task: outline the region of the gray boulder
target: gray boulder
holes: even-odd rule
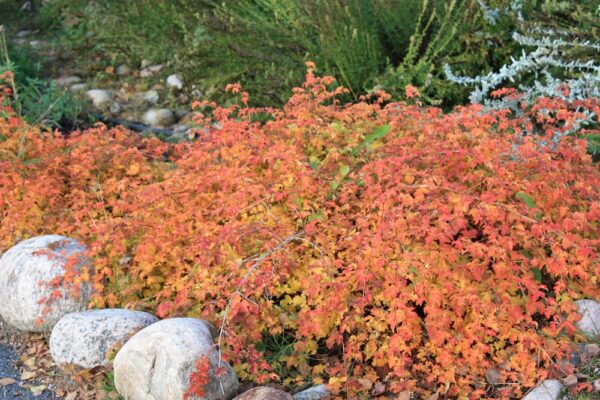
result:
[[[235,397],[234,400],[293,400],[292,396],[288,393],[281,390],[275,389],[270,387],[260,386],[251,389]]]
[[[129,400],[181,400],[189,389],[190,374],[196,371],[196,362],[202,357],[206,357],[210,364],[210,381],[206,386],[204,400],[223,400],[232,398],[237,392],[238,384],[237,377],[228,363],[220,362],[226,373],[216,378],[215,372],[219,364],[219,355],[214,345],[211,335],[211,325],[202,320],[191,318],[173,318],[160,321],[143,329],[136,334],[121,348],[114,360],[114,371],[115,385],[119,393]],[[191,395],[190,400],[199,399]]]
[[[563,387],[560,381],[556,380],[545,380],[528,393],[522,400],[558,400]]]
[[[90,282],[83,281],[78,284],[62,281],[67,270],[91,275],[92,271],[91,261],[85,256],[86,247],[73,239],[57,235],[48,235],[31,238],[16,245],[4,253],[0,261],[0,316],[10,325],[21,330],[33,332],[49,332],[61,317],[69,313],[85,310],[92,290]]]
[[[330,396],[331,394],[324,383],[320,385],[317,385],[309,388],[303,391],[297,393],[293,395],[293,400],[317,400],[324,399]]]
[[[600,303],[590,299],[586,299],[582,300],[579,300],[575,302],[579,313],[583,318],[576,323],[576,327],[589,336],[596,336],[600,335]]]
[[[158,321],[157,317],[145,312],[122,309],[106,309],[102,310],[93,310],[68,314],[61,318],[54,327],[49,341],[51,354],[57,366],[73,365],[88,369],[100,366],[106,367],[111,365],[110,357],[116,355],[116,350],[138,331],[149,325]]]

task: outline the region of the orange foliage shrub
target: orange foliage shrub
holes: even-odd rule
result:
[[[320,381],[349,397],[359,397],[375,388],[395,392],[410,390],[425,395],[438,393],[454,398],[507,397],[518,394],[552,372],[553,363],[566,352],[575,332],[574,299],[599,296],[599,267],[600,173],[585,151],[584,141],[566,137],[554,148],[542,147],[536,136],[517,140],[514,132],[531,123],[555,129],[557,123],[540,117],[537,107],[521,118],[511,118],[507,112],[484,114],[479,106],[463,107],[448,115],[436,109],[396,103],[384,105],[385,95],[352,105],[339,105],[327,87],[332,79],[315,77],[309,69],[306,82],[282,110],[255,110],[242,106],[223,109],[202,103],[199,119],[217,118],[221,126],[191,143],[168,145],[156,139],[144,139],[123,129],[100,126],[67,136],[39,131],[10,114],[0,120],[0,249],[5,249],[26,237],[47,233],[68,235],[88,244],[96,265],[94,306],[125,306],[156,310],[160,317],[182,315],[202,317],[223,328],[222,350],[242,379],[260,382],[279,379],[291,386]],[[280,354],[256,345],[276,336],[289,338],[292,345]],[[563,127],[574,113],[568,104],[542,99],[556,109]],[[500,370],[502,383],[489,387],[483,375],[491,366]],[[265,113],[271,116],[267,123],[252,122]]]

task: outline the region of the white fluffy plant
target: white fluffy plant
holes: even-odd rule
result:
[[[600,44],[586,42],[569,41],[564,38],[546,36],[539,38],[523,35],[515,32],[512,38],[524,47],[533,47],[534,51],[526,52],[524,49],[519,59],[511,58],[511,64],[504,65],[499,71],[471,78],[456,76],[448,65],[444,66],[447,78],[451,81],[459,84],[477,86],[470,94],[470,102],[483,104],[490,108],[497,109],[510,107],[502,100],[489,99],[490,93],[508,83],[523,82],[529,77],[534,78],[531,84],[520,83],[516,86],[523,95],[523,99],[529,103],[541,96],[548,97],[557,97],[568,101],[581,100],[593,97],[600,97],[600,65],[592,58],[586,61],[579,60],[565,61],[567,51],[572,52],[573,48],[595,51],[597,57],[600,53]],[[567,78],[556,78],[551,71],[558,71]],[[546,33],[550,31],[540,31]]]
[[[600,44],[587,41],[570,40],[567,33],[538,28],[532,29],[527,36],[517,32],[513,33],[513,39],[523,47],[522,54],[518,59],[511,58],[511,63],[503,66],[497,71],[493,71],[485,75],[473,77],[463,77],[455,75],[449,66],[445,65],[445,74],[450,81],[463,85],[475,87],[470,96],[470,102],[482,104],[489,110],[511,109],[516,115],[523,115],[523,104],[532,105],[539,97],[558,98],[570,103],[574,101],[600,97],[600,66],[597,62],[600,54]],[[557,143],[562,136],[579,132],[583,127],[598,124],[598,117],[593,111],[581,106],[576,109],[581,116],[569,130],[556,132],[550,142]],[[514,87],[520,92],[520,96],[496,97],[492,92],[505,87]],[[588,59],[582,59],[582,54],[592,53]],[[533,132],[523,132],[528,135]],[[573,57],[576,52],[578,57]]]

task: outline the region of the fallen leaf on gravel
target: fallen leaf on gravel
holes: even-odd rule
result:
[[[24,361],[24,365],[30,368],[31,368],[35,367],[36,363],[36,357],[31,357]]]
[[[35,397],[41,395],[46,388],[46,386],[44,385],[41,385],[37,386],[31,386],[29,389]]]
[[[12,378],[0,378],[0,387],[8,386],[9,385],[16,383],[16,380]]]
[[[33,371],[24,371],[21,375],[21,379],[24,380],[29,380],[35,378],[37,375],[37,373]]]
[[[64,400],[75,400],[77,395],[77,392],[71,392],[65,396]]]

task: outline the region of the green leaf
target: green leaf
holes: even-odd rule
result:
[[[320,160],[318,158],[311,156],[309,159],[309,164],[312,169],[317,169],[320,164]]]
[[[532,197],[527,194],[523,192],[518,192],[516,195],[516,197],[523,201],[526,205],[527,207],[532,208],[536,207],[536,205]]]
[[[350,171],[350,167],[347,165],[341,165],[339,170],[338,173],[341,178],[342,178],[346,177],[349,173]]]
[[[353,149],[352,154],[355,155],[363,148],[368,146],[377,140],[382,138],[389,133],[390,129],[391,129],[390,125],[385,124],[379,127],[374,130],[371,134],[367,135],[364,141],[359,145]]]
[[[321,210],[318,211],[312,214],[307,218],[307,222],[311,222],[311,221],[316,219],[320,220],[324,220],[325,219],[323,214]]]
[[[528,250],[524,249],[523,249],[519,251],[521,252],[520,253],[526,257],[530,260],[533,259],[533,255]]]
[[[536,268],[532,268],[532,273],[533,271],[534,278],[537,282],[542,283],[542,274],[540,269]]]
[[[299,196],[297,196],[293,203],[299,207],[302,207],[302,198]]]

